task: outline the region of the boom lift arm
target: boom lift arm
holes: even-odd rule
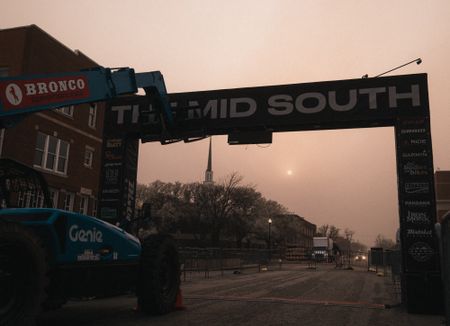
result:
[[[167,96],[167,92],[162,74],[158,71],[139,73],[135,73],[134,69],[128,68],[113,69],[100,67],[87,70],[76,72],[0,78],[0,127],[5,128],[13,126],[25,116],[35,112],[53,109],[60,107],[85,103],[110,100],[121,95],[136,93],[139,88],[143,88],[148,96],[154,100],[164,128],[173,126],[174,121]]]

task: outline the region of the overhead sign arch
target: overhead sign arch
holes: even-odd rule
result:
[[[114,220],[120,217],[133,215],[129,205],[134,205],[134,190],[136,178],[138,138],[144,142],[153,141],[170,142],[176,140],[187,140],[208,135],[252,134],[293,131],[376,127],[393,126],[395,130],[400,228],[403,274],[403,292],[409,312],[431,313],[442,310],[442,300],[438,245],[434,230],[436,219],[436,209],[434,191],[434,177],[427,78],[427,74],[415,74],[389,77],[347,80],[207,91],[170,94],[169,97],[177,125],[168,132],[161,130],[159,116],[154,108],[154,103],[149,103],[147,98],[137,96],[122,98],[112,101],[106,111],[102,188],[100,196],[100,214],[102,218]]]

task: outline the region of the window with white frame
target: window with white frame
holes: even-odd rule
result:
[[[19,192],[18,197],[17,203],[19,207],[28,207],[32,208],[43,207],[44,201],[44,197],[42,192],[41,191],[37,192],[27,191],[25,192]]]
[[[65,195],[64,201],[64,205],[63,209],[67,211],[73,211],[74,206],[74,202],[75,194],[70,192],[66,192]]]
[[[34,165],[50,171],[66,175],[67,173],[68,158],[69,152],[69,143],[53,136],[52,136],[39,132],[38,131],[35,152],[35,156]]]
[[[94,150],[94,148],[87,146],[86,145],[85,151],[84,162],[84,166],[87,167],[92,168],[93,164]]]
[[[89,196],[82,195],[81,194],[80,199],[79,213],[86,215],[87,215],[88,211]]]
[[[69,117],[73,117],[74,107],[73,105],[69,106],[65,106],[57,109],[55,110],[60,113]]]
[[[88,126],[92,128],[94,128],[96,127],[97,109],[97,104],[93,103],[94,104],[90,104],[89,109]]]
[[[59,191],[56,189],[51,188],[49,189],[50,201],[51,203],[53,208],[58,208]]]
[[[96,217],[97,215],[97,201],[94,197],[92,200],[92,211],[91,216]]]

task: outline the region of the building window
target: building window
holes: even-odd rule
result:
[[[66,106],[56,109],[56,111],[64,115],[69,117],[73,117],[74,106],[72,105],[70,106]]]
[[[49,189],[50,201],[52,205],[53,208],[58,208],[58,204],[59,194],[58,190],[54,189],[50,188],[52,189]]]
[[[96,127],[96,122],[97,108],[97,104],[90,104],[89,110],[88,125],[89,127],[94,128]]]
[[[0,77],[8,77],[9,75],[9,68],[5,67],[0,67]]]
[[[0,157],[2,154],[3,143],[4,139],[5,129],[0,129]]]
[[[87,167],[92,168],[93,165],[94,149],[90,147],[86,146],[85,151],[84,162],[84,166]]]
[[[92,211],[91,216],[92,216],[96,217],[97,215],[97,201],[94,197],[92,200]]]
[[[30,207],[32,208],[43,207],[44,201],[44,197],[42,192],[34,192],[29,191],[25,192],[19,192],[18,196],[17,205],[20,207]]]
[[[82,195],[81,194],[80,199],[79,213],[86,215],[87,215],[88,211],[88,204],[89,200],[88,196]]]
[[[62,174],[67,174],[67,170],[69,149],[69,143],[55,137],[38,132],[36,144],[34,165],[50,171]]]
[[[73,211],[74,205],[74,200],[75,196],[74,193],[68,192],[66,192],[64,202],[64,210],[69,211]]]

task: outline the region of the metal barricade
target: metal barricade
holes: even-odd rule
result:
[[[185,247],[179,249],[183,280],[186,280],[188,274],[192,275],[194,273],[204,275],[205,278],[209,278],[212,272],[219,273],[222,277],[226,271],[232,271],[235,273],[239,273],[246,269],[256,269],[261,272],[262,266],[267,267],[273,264],[280,268],[282,260],[279,252],[274,250],[256,249],[214,248],[195,248]]]

